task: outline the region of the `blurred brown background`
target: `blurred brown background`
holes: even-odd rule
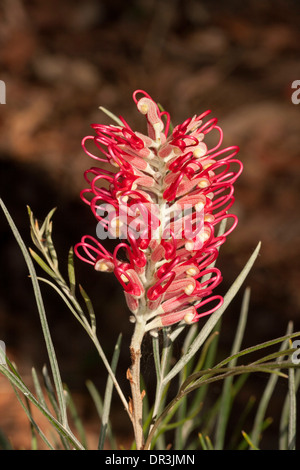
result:
[[[79,192],[84,186],[83,171],[94,163],[81,150],[81,139],[90,132],[90,122],[109,122],[97,107],[101,105],[124,117],[134,127],[144,125],[131,98],[136,88],[144,89],[170,112],[174,124],[209,108],[224,130],[226,144],[239,146],[245,170],[237,183],[234,211],[239,215],[239,225],[222,249],[219,264],[225,276],[219,292],[225,293],[261,239],[261,254],[247,280],[251,288],[251,305],[244,347],[284,334],[290,319],[299,330],[300,296],[299,282],[300,228],[299,209],[300,177],[300,107],[292,103],[292,82],[300,78],[299,2],[290,0],[263,2],[259,0],[238,1],[160,0],[89,0],[76,2],[69,0],[0,0],[0,79],[6,83],[6,104],[0,105],[0,193],[27,244],[31,245],[28,229],[27,203],[40,220],[54,207],[58,207],[54,220],[54,237],[65,273],[67,250],[85,233],[95,235],[95,222],[88,208],[79,200]],[[39,370],[47,360],[38,317],[25,264],[4,217],[0,215],[0,338],[6,343],[8,352],[28,381],[32,364]],[[101,390],[106,379],[106,373],[88,339],[54,293],[43,287],[49,321],[64,379],[72,390],[90,431],[91,441],[95,444],[99,425],[84,382],[90,377]],[[92,298],[97,312],[99,335],[106,353],[110,356],[120,330],[125,335],[119,369],[121,377],[128,366],[128,344],[132,330],[122,292],[115,278],[97,273],[77,262],[78,278]],[[6,432],[16,448],[28,448],[28,428],[24,414],[5,380],[0,376],[0,429]],[[227,312],[222,326],[221,353],[228,354],[236,326],[242,295],[242,290]],[[117,398],[113,418],[121,444],[126,445],[130,428]],[[286,392],[286,384],[280,381],[270,414],[280,407]],[[267,448],[277,448],[277,420],[263,444]],[[256,377],[249,393],[260,393],[266,382],[266,377]],[[146,379],[152,378],[153,366],[149,349],[145,365]]]

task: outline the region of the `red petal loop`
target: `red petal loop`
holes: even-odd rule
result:
[[[98,258],[102,258],[107,260],[112,261],[113,257],[111,253],[106,250],[96,239],[88,235],[82,237],[81,242],[80,242],[74,246],[74,251],[77,256],[84,261],[90,264],[94,265],[98,259]],[[85,256],[81,255],[80,250],[81,248],[85,254]],[[93,245],[85,240],[89,240],[95,245]]]
[[[180,257],[177,257],[168,263],[164,263],[157,271],[156,273],[156,277],[160,279],[174,268],[178,265],[180,261]]]
[[[165,256],[166,260],[173,259],[176,255],[176,249],[177,245],[173,230],[170,232],[172,241],[166,241],[164,238],[164,234],[161,241],[161,245],[162,245],[165,251]]]
[[[171,271],[172,272],[170,272],[166,274],[149,289],[148,290],[147,295],[148,299],[152,301],[155,300],[165,292],[173,281],[175,277],[175,273]],[[164,283],[164,285],[161,284]]]
[[[207,311],[201,313],[197,313],[197,314],[194,321],[197,321],[204,316],[208,315],[212,313],[222,306],[224,300],[222,296],[218,295],[210,297],[204,301],[202,301],[198,306],[197,304],[196,308],[204,307],[203,306],[217,299],[219,301],[214,307]]]
[[[142,290],[138,284],[133,281],[128,273],[128,269],[123,269],[123,268],[119,266],[119,267],[115,268],[114,273],[126,293],[139,297],[142,293]]]

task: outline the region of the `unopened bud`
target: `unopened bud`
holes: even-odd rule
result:
[[[202,189],[208,187],[210,183],[209,184],[209,180],[205,179],[203,179],[198,183],[198,187]]]
[[[191,324],[193,323],[194,315],[193,313],[187,313],[183,319],[187,324]]]
[[[145,115],[147,114],[149,108],[147,104],[145,102],[144,104],[140,104],[138,107],[140,112]]]
[[[203,231],[200,235],[200,240],[203,242],[207,241],[209,239],[210,235],[211,234],[206,231]]]
[[[112,272],[114,269],[114,264],[110,261],[102,259],[101,259],[97,261],[94,267],[94,268],[96,271],[105,272]]]
[[[212,222],[216,219],[215,218],[213,214],[206,214],[204,217],[204,221],[207,222]]]
[[[187,251],[193,251],[194,245],[194,243],[191,239],[189,242],[188,240],[185,244],[185,247]]]
[[[188,295],[192,294],[192,293],[194,290],[194,285],[192,284],[188,284],[184,290],[185,294]]]
[[[195,158],[199,158],[205,155],[206,151],[205,147],[199,147],[194,150],[193,155]]]
[[[197,270],[196,268],[189,268],[186,272],[186,273],[188,276],[192,276],[196,275],[198,271]]]
[[[195,210],[198,211],[204,210],[203,209],[205,206],[203,202],[198,202],[195,206]]]

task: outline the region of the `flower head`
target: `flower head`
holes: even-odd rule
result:
[[[222,297],[213,293],[222,279],[220,270],[214,266],[220,247],[237,224],[237,217],[228,212],[234,201],[234,183],[242,171],[242,164],[236,157],[239,149],[235,146],[221,149],[223,133],[215,118],[208,118],[210,110],[188,119],[170,131],[170,116],[157,105],[147,93],[138,90],[132,95],[137,107],[147,122],[147,135],[133,130],[123,118],[119,118],[116,125],[92,124],[95,134],[84,138],[82,144],[86,153],[102,165],[93,167],[84,173],[89,187],[81,192],[81,197],[90,207],[98,222],[97,231],[98,239],[85,235],[75,247],[75,251],[80,258],[94,266],[97,271],[113,272],[124,289],[126,300],[134,318],[142,317],[147,324],[147,330],[170,325],[183,321],[190,324],[215,311],[222,303]],[[122,239],[112,252],[107,251],[99,240],[106,237]],[[218,236],[218,228],[224,219],[231,219],[230,227]],[[217,143],[211,149],[207,143],[209,135],[215,132],[217,136]],[[90,139],[95,144],[97,155],[87,150],[87,143]]]

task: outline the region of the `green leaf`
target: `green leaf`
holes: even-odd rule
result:
[[[0,428],[0,450],[13,450],[11,443],[8,438]]]
[[[157,380],[160,381],[161,379],[161,370],[160,357],[159,342],[159,338],[158,336],[156,337],[152,337],[152,344],[153,350],[154,362],[156,373]]]
[[[252,441],[250,437],[245,431],[242,431],[242,434],[245,440],[249,446],[252,450],[259,450],[258,446],[257,448],[256,446]]]
[[[296,450],[296,420],[297,416],[296,409],[296,398],[295,375],[295,371],[291,368],[289,371],[289,411],[288,434],[288,450]]]
[[[208,447],[204,437],[203,437],[202,433],[199,433],[198,435],[200,444],[203,451],[204,450],[208,450]]]
[[[50,223],[50,219],[51,219],[54,212],[55,212],[56,208],[52,209],[49,213],[40,228],[37,219],[35,219],[31,209],[28,205],[27,207],[30,223],[30,231],[32,240],[36,247],[45,255],[47,255],[48,248],[47,247],[47,243],[50,242],[50,245],[53,245],[51,237],[52,228],[52,224]]]
[[[48,371],[47,367],[48,366],[44,365],[42,371],[43,378],[46,392],[53,409],[58,420],[60,419],[60,412],[55,392],[54,391]]]
[[[85,431],[84,426],[78,412],[77,408],[70,391],[68,387],[66,385],[65,388],[65,392],[67,395],[67,406],[71,416],[73,422],[76,429],[77,429],[80,440],[86,450],[87,450],[87,440]]]
[[[211,315],[185,355],[183,355],[173,368],[164,379],[165,383],[169,381],[180,372],[180,371],[194,355],[199,349],[203,344],[220,319],[226,309],[237,293],[244,281],[252,267],[259,253],[260,249],[261,243],[259,243],[243,269],[240,274],[236,279],[231,287],[225,295],[223,305],[216,311]]]
[[[50,222],[52,218],[52,217],[57,209],[58,208],[53,208],[48,214],[45,219],[40,229],[40,231],[42,234],[48,230],[50,230],[50,234],[52,231],[52,224],[50,227]]]
[[[58,266],[58,260],[56,250],[55,250],[52,238],[52,222],[48,216],[46,219],[46,226],[45,230],[46,242],[46,246],[52,262],[54,269],[57,270]]]
[[[94,384],[91,380],[86,381],[86,385],[91,396],[95,405],[97,413],[101,421],[102,418],[103,406],[103,401],[99,392]]]
[[[62,382],[59,368],[54,347],[51,336],[48,324],[43,300],[35,269],[30,255],[18,230],[3,201],[0,198],[0,203],[1,207],[23,255],[29,271],[40,319],[42,329],[48,354],[49,359],[54,382],[58,400],[63,428],[68,429],[68,424],[66,406]],[[75,437],[74,435],[74,441],[77,441]],[[77,444],[81,447],[80,443]]]
[[[238,352],[238,353],[230,356],[216,365],[215,367],[218,368],[223,366],[227,364],[233,360],[254,352],[256,352],[283,342],[290,339],[300,336],[300,332],[296,332],[291,334],[290,334],[271,340],[264,342],[254,346],[250,347]],[[280,351],[279,355],[283,355],[287,353],[286,352]],[[253,365],[257,363],[258,365],[260,361],[260,360],[257,361],[252,363]],[[289,351],[293,351],[296,349],[292,348],[294,349],[286,350]],[[266,357],[263,359],[266,360]]]
[[[289,444],[289,433],[290,425],[289,427],[290,413],[290,395],[291,391],[290,387],[289,387],[282,410],[280,422],[279,439],[279,450],[288,450]],[[300,370],[298,367],[295,374],[295,381],[294,390],[296,396],[300,385]]]
[[[237,422],[231,432],[230,438],[228,446],[229,449],[234,449],[239,450],[240,446],[245,447],[245,443],[244,438],[239,446],[238,442],[240,441],[240,435],[242,430],[245,426],[247,420],[249,420],[249,416],[253,409],[256,402],[256,398],[254,396],[250,396],[238,418]],[[246,376],[241,376],[242,378]]]
[[[69,251],[68,258],[68,274],[70,285],[70,290],[73,296],[75,296],[76,279],[74,265],[74,252],[72,246]]]
[[[29,247],[29,251],[31,255],[34,259],[45,272],[50,276],[56,280],[57,280],[57,277],[55,273],[45,262],[37,253],[30,248]]]
[[[217,423],[216,432],[216,439],[215,448],[219,450],[223,449],[224,443],[227,424],[229,417],[232,404],[232,392],[231,394],[232,387],[233,377],[229,377],[224,380],[221,398],[220,410]],[[251,289],[247,288],[244,294],[240,316],[239,322],[231,352],[231,355],[235,355],[240,349],[243,338],[246,325],[249,306],[250,294],[250,290]],[[230,360],[229,364],[231,367],[236,365],[237,358]]]
[[[77,440],[71,431],[55,418],[53,416],[36,398],[24,383],[22,379],[6,366],[0,365],[0,372],[9,380],[13,387],[15,387],[37,407],[43,414],[53,426],[60,435],[68,439],[70,443],[74,446],[74,448],[83,450],[84,449],[80,442]],[[26,413],[26,406],[24,410]]]
[[[204,437],[202,433],[198,433],[198,436],[200,444],[202,448],[202,450],[214,450],[213,444],[212,444],[211,440],[207,434],[205,437]]]
[[[36,371],[35,368],[32,368],[32,375],[34,387],[36,392],[37,398],[41,404],[42,404],[45,409],[49,409],[45,399],[39,379]]]
[[[95,332],[96,330],[96,318],[93,306],[91,301],[89,297],[86,292],[80,284],[79,286],[80,292],[85,302],[89,315],[90,318],[92,331]]]
[[[110,111],[105,108],[106,107],[101,106],[98,108],[102,111],[114,121],[119,125],[122,127],[124,127],[124,123],[114,114]]]
[[[113,389],[113,383],[111,378],[109,374],[107,381],[105,392],[103,405],[102,422],[101,430],[99,439],[98,450],[103,450],[106,435],[109,425],[109,418]],[[120,334],[116,343],[111,364],[111,369],[115,374],[120,354],[121,343],[122,339],[122,335]]]
[[[18,400],[26,414],[28,419],[30,423],[31,433],[32,438],[31,441],[32,442],[31,446],[32,450],[37,450],[37,435],[41,437],[41,438],[49,448],[50,450],[54,450],[54,448],[41,429],[37,424],[33,418],[31,411],[30,405],[30,401],[28,399],[26,395],[25,398],[25,404],[23,401],[20,394],[17,389],[13,386],[14,391]]]

